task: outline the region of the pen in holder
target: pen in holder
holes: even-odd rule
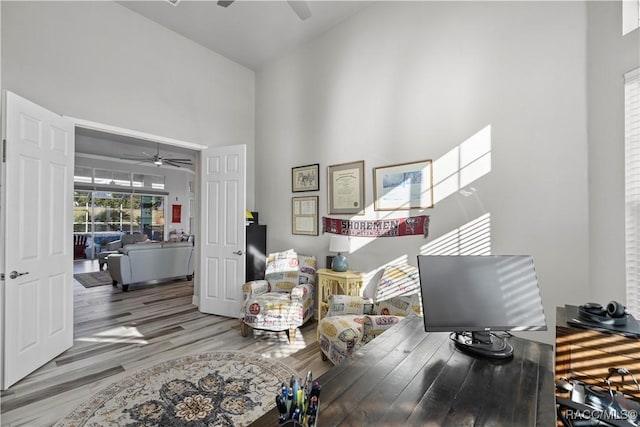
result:
[[[319,397],[321,389],[319,382],[313,380],[311,371],[309,371],[304,381],[292,377],[289,384],[282,383],[282,388],[280,394],[276,395],[275,401],[279,413],[278,420],[278,426],[309,427],[316,427],[319,414]]]

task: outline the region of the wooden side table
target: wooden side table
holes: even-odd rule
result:
[[[318,291],[317,298],[317,320],[322,319],[328,310],[328,297],[335,294],[356,296],[360,295],[364,280],[364,273],[355,271],[337,272],[330,269],[317,269],[317,276]]]

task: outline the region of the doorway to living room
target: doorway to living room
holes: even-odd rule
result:
[[[161,241],[194,234],[195,200],[195,162],[198,151],[191,148],[162,144],[157,139],[151,140],[150,136],[138,137],[136,132],[123,130],[112,132],[76,126],[76,142],[74,176],[73,224],[74,242],[74,269],[83,264],[82,271],[96,271],[105,264],[101,257],[110,250],[110,243],[120,239],[123,234],[134,234],[147,237],[139,240]],[[170,164],[162,159],[181,159],[180,164]],[[157,162],[148,160],[156,158]]]

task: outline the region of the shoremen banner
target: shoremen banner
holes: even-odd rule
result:
[[[405,218],[400,218],[376,220],[352,220],[338,219],[323,217],[323,232],[358,237],[392,237],[414,235],[424,235],[425,239],[428,235],[429,216],[424,215]]]

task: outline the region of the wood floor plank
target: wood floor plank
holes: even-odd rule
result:
[[[254,331],[247,337],[241,337],[239,319],[200,313],[193,304],[193,282],[181,280],[130,287],[129,293],[108,285],[91,288],[85,288],[74,280],[74,343],[73,347],[0,394],[0,421],[2,426],[51,426],[93,394],[139,370],[148,368],[168,360],[191,354],[214,351],[239,351],[259,354],[282,361],[303,376],[310,369],[316,378],[332,367],[330,362],[321,360],[319,347],[316,341],[316,322],[310,322],[298,329],[294,343],[290,344],[285,332]],[[74,263],[74,272],[90,271],[98,267],[88,263]]]

